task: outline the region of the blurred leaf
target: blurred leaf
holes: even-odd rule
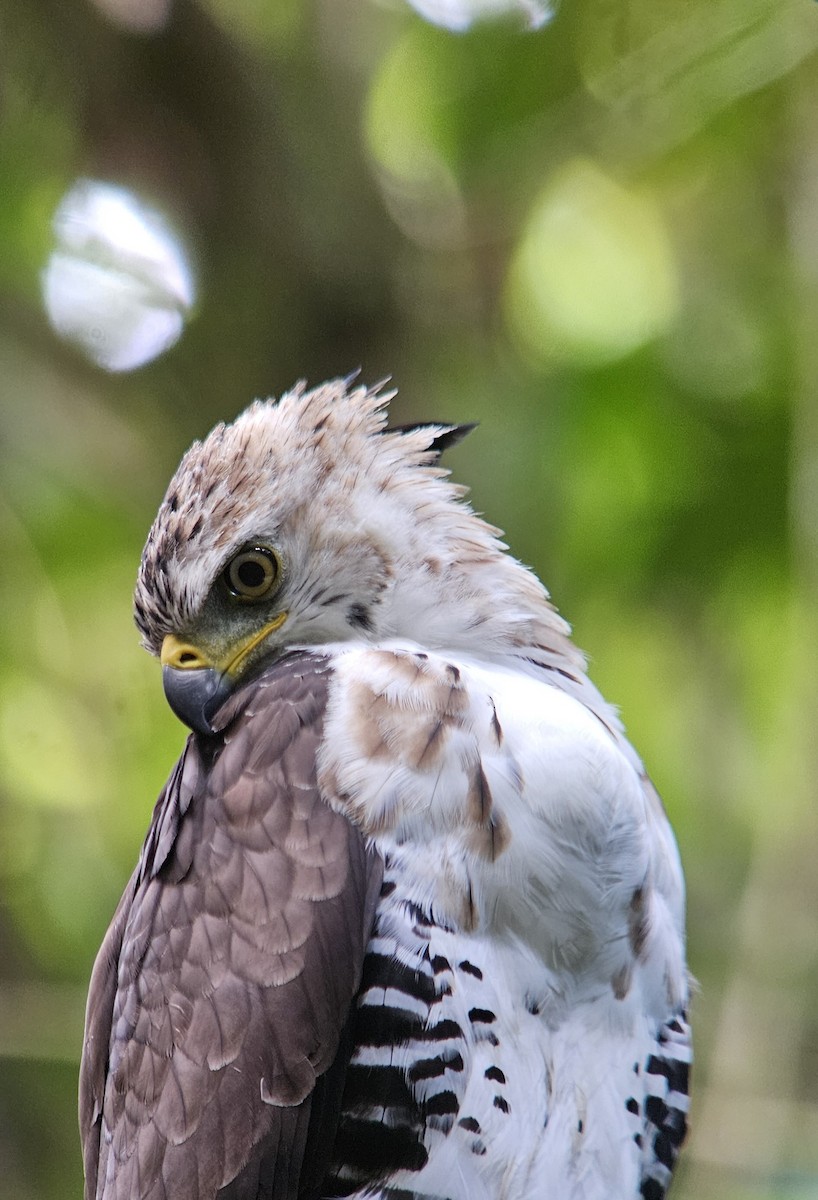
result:
[[[674,258],[658,207],[648,197],[624,190],[589,161],[573,161],[559,171],[536,201],[511,264],[507,294],[508,321],[523,350],[545,362],[571,362],[584,365],[616,361],[665,331],[674,319],[679,301]]]

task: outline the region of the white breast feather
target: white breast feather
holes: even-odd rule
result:
[[[459,1154],[455,1134],[443,1139],[421,1175],[407,1176],[403,1186],[451,1195],[453,1172],[463,1175],[458,1197],[556,1195],[562,1200],[612,1200],[637,1194],[640,1158],[624,1103],[633,1085],[633,1064],[645,1061],[659,1025],[686,1002],[687,988],[683,951],[683,883],[673,835],[633,762],[598,718],[561,689],[514,669],[447,654],[430,655],[409,642],[370,648],[339,645],[320,761],[322,786],[332,802],[359,823],[381,852],[400,868],[412,899],[448,928],[434,933],[436,953],[467,954],[491,983],[502,1025],[500,1044],[488,1057],[506,1073],[516,1120],[503,1122],[480,1090],[486,1048],[475,1042],[462,1112],[475,1108],[481,1127],[496,1139],[490,1162]],[[469,996],[455,994],[450,1003],[469,1010]]]

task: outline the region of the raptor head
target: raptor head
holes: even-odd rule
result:
[[[161,658],[170,707],[193,729],[209,732],[209,719],[233,688],[271,658],[289,647],[401,636],[418,638],[427,623],[445,643],[447,634],[438,597],[453,569],[470,551],[462,544],[464,521],[473,551],[503,557],[493,532],[460,501],[464,490],[450,483],[439,463],[440,452],[470,429],[435,424],[386,431],[388,394],[336,380],[310,391],[301,384],[277,401],[256,402],[229,425],[221,424],[186,452],[169,486],[145,546],[135,594],[135,619],[147,648]]]

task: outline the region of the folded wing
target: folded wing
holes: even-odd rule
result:
[[[323,801],[315,778],[331,664],[326,658],[302,653],[287,656],[235,695],[217,717],[219,733],[211,739],[192,738],[159,800],[138,866],[98,956],[89,996],[80,1095],[80,1116],[85,1156],[87,1200],[248,1200],[261,1194],[281,1200],[303,1194],[321,1180],[332,1145],[344,1073],[344,1028],[358,984],[381,874],[380,862],[368,853],[358,829]]]

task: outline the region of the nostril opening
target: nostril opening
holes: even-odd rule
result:
[[[185,650],[179,657],[179,661],[180,665],[186,665],[198,661],[197,656],[193,653]]]

